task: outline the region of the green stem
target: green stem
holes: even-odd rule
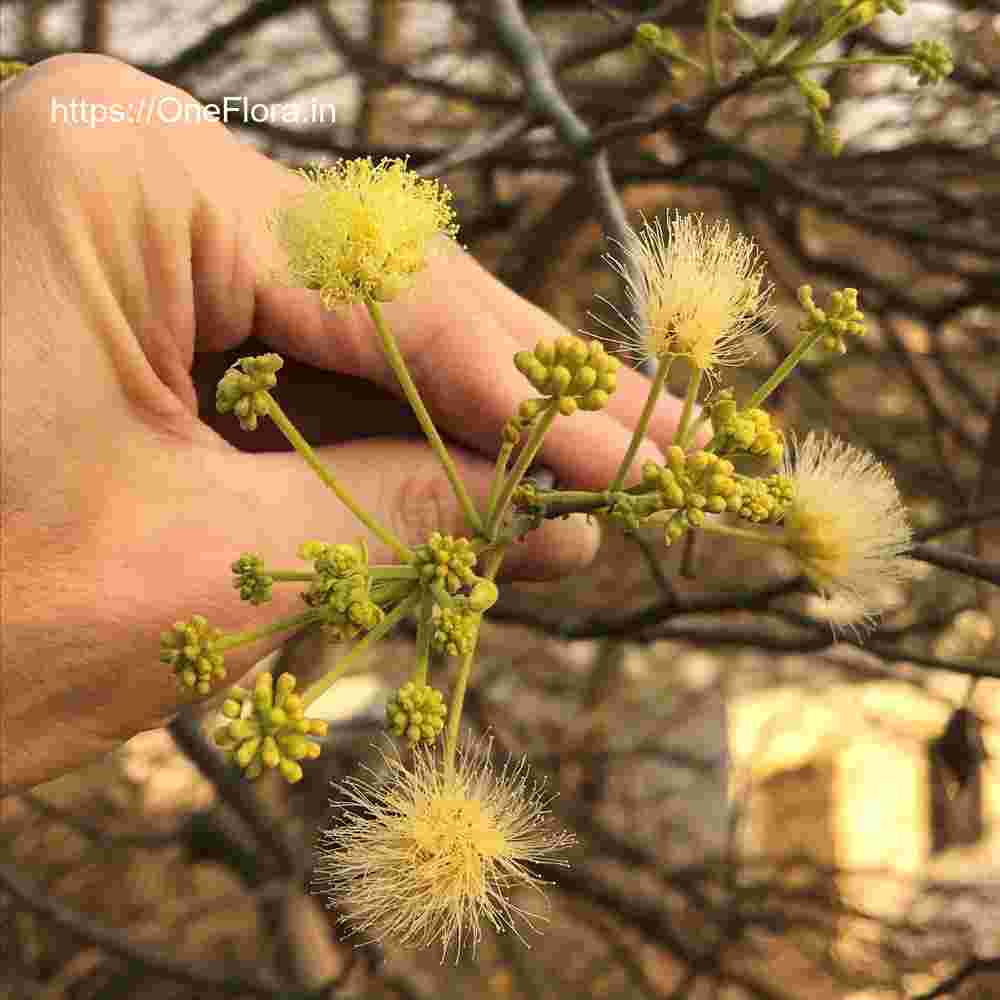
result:
[[[685,448],[688,430],[694,407],[703,377],[702,369],[697,369],[689,380],[682,411],[678,426],[674,436],[674,440],[680,447]]]
[[[396,553],[403,562],[409,562],[413,557],[413,553],[402,541],[365,511],[355,499],[324,466],[308,443],[289,419],[275,399],[268,393],[269,415],[298,453],[340,500],[371,532]]]
[[[824,328],[805,335],[764,383],[755,391],[745,405],[746,409],[758,407],[791,373],[801,359],[821,338],[826,333]]]
[[[780,14],[774,30],[767,42],[763,55],[764,64],[769,63],[778,52],[787,39],[792,26],[797,18],[803,4],[803,0],[788,0]]]
[[[640,444],[645,434],[655,406],[670,370],[673,357],[660,358],[655,376],[649,390],[645,404],[629,445],[611,485],[607,488],[609,492],[615,492],[621,489],[626,474],[631,465]]]
[[[782,546],[782,542],[778,536],[763,531],[734,527],[717,521],[711,518],[706,518],[699,530],[711,533],[748,541],[752,541],[761,544]]]
[[[429,592],[425,592],[421,604],[418,621],[417,642],[417,659],[412,678],[413,682],[419,686],[426,685],[427,681],[430,657],[431,641],[434,630],[432,619],[432,610],[434,606],[434,598]]]
[[[707,67],[709,83],[713,86],[719,86],[718,43],[718,25],[720,10],[720,0],[708,0],[706,7],[706,33]]]
[[[749,409],[757,407],[789,376],[803,356],[820,340],[825,331],[821,329],[810,333],[803,337],[764,383],[754,392],[745,405],[744,409]],[[714,436],[704,450],[714,453],[717,449],[722,439],[722,434]]]
[[[420,593],[414,593],[397,605],[392,611],[388,613],[381,623],[364,636],[354,646],[337,664],[333,669],[303,690],[301,695],[303,706],[308,706],[326,692],[346,671],[357,655],[391,631],[399,622],[420,601]]]
[[[910,65],[913,61],[911,56],[884,56],[874,57],[855,57],[815,62],[811,62],[806,66],[800,68],[804,69],[831,68],[845,68],[862,65]]]
[[[470,526],[477,535],[483,532],[482,520],[458,474],[457,469],[428,412],[410,375],[395,339],[385,323],[379,303],[369,300],[366,305],[375,326],[383,352],[398,380],[413,411],[448,478]]]
[[[283,619],[261,628],[226,634],[215,643],[214,648],[220,652],[237,646],[254,642],[260,639],[277,633],[313,623],[318,620],[319,616],[315,610],[309,610],[287,619]]]
[[[762,47],[759,41],[737,26],[733,17],[727,14],[722,17],[722,22],[725,27],[748,52],[757,68],[763,68],[765,64]]]
[[[463,656],[458,674],[452,692],[451,703],[449,707],[444,759],[446,775],[453,774],[460,728],[460,721],[466,692],[478,643],[482,619],[481,613],[478,617],[476,632],[467,654]],[[505,554],[505,547],[500,547],[490,553],[485,562],[483,576],[491,581],[495,579]]]
[[[394,565],[374,565],[369,568],[369,574],[373,581],[404,580],[416,580],[420,577],[417,568],[411,565],[404,566]]]
[[[491,523],[510,457],[515,447],[513,442],[505,442],[501,448],[496,461],[493,479],[488,501],[486,518],[487,524]]]
[[[804,68],[807,61],[819,51],[843,35],[853,27],[852,13],[858,5],[856,2],[853,6],[838,16],[830,19],[812,38],[803,40],[797,46],[784,56],[780,63],[781,66],[797,70]]]
[[[261,574],[268,576],[275,582],[310,582],[315,579],[316,573],[305,571],[282,571],[265,569]]]
[[[559,399],[552,399],[546,408],[533,424],[529,437],[521,451],[515,464],[504,484],[488,523],[485,534],[487,538],[493,539],[506,511],[507,507],[514,492],[542,445],[545,435],[558,414]]]

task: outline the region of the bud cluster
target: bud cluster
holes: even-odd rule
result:
[[[617,372],[621,365],[620,361],[607,353],[599,341],[594,340],[587,343],[577,337],[566,335],[558,338],[554,341],[540,340],[533,351],[521,351],[514,355],[515,366],[545,399],[524,401],[519,410],[519,416],[525,423],[533,420],[550,399],[558,400],[560,413],[569,416],[578,409],[593,411],[603,409],[617,384]]]
[[[758,408],[739,409],[731,390],[721,391],[717,400],[710,410],[711,422],[719,452],[723,454],[735,454],[739,453],[766,458],[773,466],[781,461],[784,451],[784,436],[780,429],[772,426],[770,415],[765,410]]]
[[[798,290],[798,300],[808,316],[800,323],[800,331],[804,334],[820,334],[820,344],[831,353],[840,354],[846,353],[845,337],[849,335],[860,337],[866,333],[864,314],[858,307],[858,293],[856,289],[848,288],[832,292],[827,310],[820,309],[814,302],[811,285],[803,285]]]
[[[215,647],[222,634],[221,630],[209,627],[206,619],[200,615],[194,615],[189,622],[176,622],[172,630],[161,633],[160,646],[160,661],[171,665],[182,687],[202,695],[208,694],[214,682],[225,678],[224,655]]]
[[[781,520],[793,496],[792,483],[786,475],[775,474],[763,479],[755,479],[741,476],[742,499],[741,506],[736,512],[741,518],[756,523],[774,523]]]
[[[443,729],[447,709],[441,692],[431,686],[410,681],[403,685],[389,701],[386,708],[387,723],[397,737],[405,736],[412,746],[420,742],[433,742]]]
[[[916,78],[920,86],[936,84],[953,72],[954,64],[952,54],[948,46],[938,40],[923,40],[913,44],[910,51],[910,71]]]
[[[435,604],[432,610],[432,625],[431,646],[437,652],[455,656],[464,656],[471,650],[478,631],[479,615],[471,610],[457,606],[447,607]]]
[[[268,391],[277,384],[276,372],[283,366],[283,359],[277,354],[272,354],[241,358],[226,373],[218,384],[216,395],[216,410],[222,414],[234,411],[243,430],[256,430],[258,417],[266,415],[271,407]]]
[[[230,566],[234,575],[233,586],[239,590],[241,599],[255,605],[259,605],[271,601],[272,593],[273,577],[265,574],[263,559],[257,555],[252,553],[244,553]]]
[[[371,599],[367,555],[363,546],[344,544],[331,545],[316,541],[302,543],[298,555],[302,558],[313,562],[316,575],[308,590],[300,594],[307,605],[323,611],[322,626],[327,635],[335,641],[353,638],[376,627],[384,618],[384,611]]]
[[[431,534],[427,543],[417,548],[414,563],[420,573],[420,577],[427,585],[439,581],[448,593],[456,595],[463,586],[470,587],[479,579],[473,571],[476,565],[477,557],[469,539],[464,537],[455,538],[436,531]]]
[[[277,769],[288,782],[294,783],[300,780],[303,774],[299,761],[319,757],[321,746],[307,736],[326,736],[327,724],[324,720],[305,718],[302,698],[294,692],[296,678],[290,673],[282,673],[275,684],[271,672],[258,675],[253,692],[234,686],[221,710],[231,721],[219,727],[214,734],[215,743],[224,750],[228,759],[238,765],[249,779],[258,778],[264,769]]]

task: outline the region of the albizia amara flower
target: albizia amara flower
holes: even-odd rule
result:
[[[548,828],[548,799],[530,779],[526,761],[509,759],[499,770],[491,763],[491,741],[484,740],[459,748],[454,768],[448,769],[430,749],[418,745],[408,768],[395,753],[382,754],[388,773],[368,779],[347,779],[340,787],[345,814],[338,825],[324,833],[313,883],[346,908],[354,931],[403,945],[424,947],[440,942],[443,962],[453,947],[456,960],[466,946],[478,947],[484,918],[499,932],[515,930],[514,917],[521,916],[531,928],[534,915],[511,901],[509,892],[523,886],[541,893],[542,882],[527,866],[534,863],[567,864],[554,856],[574,843],[574,836]]]
[[[324,306],[390,300],[413,285],[416,275],[426,266],[435,236],[455,237],[457,230],[450,192],[433,180],[422,178],[401,159],[384,159],[376,164],[369,158],[341,161],[330,169],[314,168],[302,172],[309,188],[272,218],[272,228],[287,253],[289,277],[296,283],[321,292]]]
[[[784,461],[784,473],[791,480],[793,497],[783,518],[784,544],[798,560],[802,570],[823,595],[844,597],[856,610],[859,619],[869,620],[883,610],[880,597],[886,582],[900,582],[912,576],[916,564],[902,557],[911,545],[911,532],[899,494],[890,473],[871,455],[830,435],[809,434]]]
[[[645,355],[658,360],[668,356],[683,356],[697,369],[711,375],[718,366],[740,364],[752,355],[756,342],[770,327],[769,299],[772,287],[763,282],[764,261],[754,242],[743,236],[732,236],[728,223],[717,222],[709,226],[701,215],[674,214],[667,217],[666,235],[659,219],[645,223],[640,232],[631,231],[621,259],[609,254],[605,259],[624,279],[632,314],[623,318]]]

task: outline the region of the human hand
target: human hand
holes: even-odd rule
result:
[[[199,419],[192,367],[197,352],[225,352],[253,336],[293,360],[396,390],[364,311],[323,311],[318,296],[274,281],[283,260],[264,220],[303,183],[295,175],[239,143],[219,124],[118,123],[91,128],[52,121],[50,99],[126,105],[189,96],[113,60],[69,55],[40,64],[4,90],[3,196],[5,567],[3,788],[34,784],[96,756],[177,709],[174,674],[157,661],[157,639],[165,624],[198,610],[214,624],[238,626],[248,616],[226,576],[239,552],[258,549],[276,564],[293,564],[302,539],[346,540],[363,532],[293,452],[253,455],[237,449]],[[554,321],[498,283],[462,251],[448,247],[413,291],[385,309],[418,387],[441,432],[465,446],[451,449],[462,476],[476,499],[486,498],[501,427],[525,395],[525,384],[510,362],[515,351],[564,332]],[[320,448],[321,456],[364,504],[406,542],[420,542],[434,529],[464,534],[461,514],[440,467],[424,443],[385,437]],[[645,379],[624,370],[608,408],[556,424],[540,456],[562,481],[599,489],[613,477],[646,397]],[[538,578],[580,569],[597,551],[596,529],[576,519],[547,524],[511,551],[505,567],[512,576]],[[234,679],[278,644],[277,638],[226,657]],[[667,444],[677,408],[667,399],[649,424],[652,440]],[[329,425],[351,424],[352,398],[331,394],[323,405]],[[297,611],[297,596],[274,594],[275,613]],[[387,551],[373,541],[372,561],[388,561]],[[637,466],[656,452],[639,451]]]

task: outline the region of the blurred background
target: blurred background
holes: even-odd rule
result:
[[[101,764],[0,803],[0,995],[52,999],[276,997],[720,998],[893,1000],[913,996],[1000,997],[1000,248],[1000,2],[909,3],[905,16],[883,14],[832,55],[899,54],[920,38],[949,43],[957,69],[941,86],[920,88],[899,65],[816,71],[835,102],[826,122],[845,143],[837,159],[823,151],[796,89],[743,80],[753,66],[732,33],[719,36],[722,92],[677,60],[649,57],[630,43],[641,20],[671,28],[693,58],[705,51],[705,4],[272,0],[164,3],[26,1],[0,4],[0,58],[34,62],[65,51],[105,52],[182,87],[203,102],[301,108],[301,121],[231,118],[227,124],[246,142],[293,167],[355,155],[399,156],[453,188],[467,248],[508,284],[576,330],[600,334],[598,294],[622,306],[622,288],[601,257],[623,226],[675,208],[727,219],[761,245],[777,290],[778,329],[750,366],[737,372],[736,391],[754,386],[797,339],[796,286],[857,287],[870,331],[842,360],[810,356],[771,401],[785,430],[829,428],[874,452],[894,472],[918,532],[919,578],[885,593],[890,612],[867,640],[829,628],[838,611],[810,594],[790,564],[730,541],[664,548],[654,531],[636,540],[609,529],[594,569],[559,584],[509,587],[488,620],[467,716],[548,779],[556,820],[579,835],[570,868],[549,871],[551,905],[543,935],[486,936],[478,957],[441,967],[437,955],[343,942],[336,913],[306,891],[315,830],[330,822],[330,784],[373,757],[386,697],[406,678],[412,638],[384,643],[315,710],[334,721],[324,754],[291,789],[262,780],[248,797],[218,772],[196,724],[142,734]],[[341,652],[303,634],[279,653],[280,668],[313,677]],[[780,3],[723,3],[743,33],[767,36]],[[308,437],[322,436],[322,392],[294,414]],[[199,358],[209,415],[212,382],[233,358]],[[335,121],[310,121],[315,106],[335,107]],[[323,386],[321,373],[299,370],[301,384]],[[368,398],[360,384],[338,388]]]

